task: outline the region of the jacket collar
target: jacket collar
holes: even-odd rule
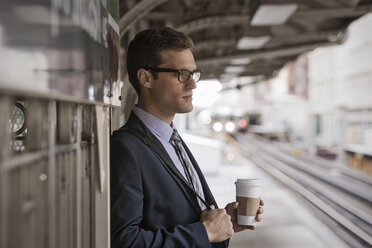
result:
[[[148,140],[150,138],[160,151],[164,154],[163,159],[160,159],[163,165],[168,172],[176,182],[185,195],[188,200],[193,207],[197,214],[200,214],[201,210],[194,193],[188,183],[184,178],[177,168],[159,140],[155,136],[136,115],[132,112],[126,124],[118,130],[113,133],[119,132],[123,129],[128,128],[132,128],[136,129],[146,135]],[[211,197],[206,195],[206,192],[210,193],[209,189],[205,181],[204,177],[203,177],[199,168],[196,163],[195,159],[193,157],[192,162],[197,171],[202,183],[203,189],[208,189],[208,190],[204,192],[206,199]],[[189,149],[187,149],[188,155],[191,155]],[[155,153],[158,157],[160,156]],[[210,203],[209,201],[206,202]],[[215,203],[210,204],[216,204]]]

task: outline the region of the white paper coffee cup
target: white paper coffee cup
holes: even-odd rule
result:
[[[256,224],[256,219],[255,221],[256,214],[259,208],[260,196],[261,192],[262,184],[260,179],[237,179],[236,183],[236,199],[239,203],[239,206],[237,210],[237,223],[240,225],[247,225],[251,226]]]

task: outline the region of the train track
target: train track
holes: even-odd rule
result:
[[[352,247],[372,247],[372,180],[368,180],[368,176],[364,175],[359,178],[355,173],[351,173],[347,170],[342,170],[338,171],[334,167],[325,165],[320,163],[315,159],[295,157],[276,146],[255,138],[241,134],[235,134],[233,138],[238,143],[240,151],[261,168],[289,187],[294,190],[307,200],[313,208],[317,210],[317,215],[321,216],[322,221],[331,226],[332,230],[342,238],[347,243]]]
[[[308,153],[299,151],[286,143],[277,142],[274,145],[277,149],[287,154],[293,154],[295,153],[297,157],[301,158],[304,162],[309,162],[313,165],[328,170],[335,175],[342,174],[347,176],[347,177],[356,179],[359,182],[363,182],[372,186],[372,176],[365,173],[356,169],[348,167],[342,162],[337,162],[327,160],[322,158],[316,157]]]

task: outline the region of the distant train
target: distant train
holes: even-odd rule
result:
[[[255,125],[261,125],[261,119],[260,114],[254,113],[247,113],[243,114],[238,112],[216,112],[211,114],[205,124],[209,125],[210,129],[218,133],[224,132],[227,133],[246,132],[250,126]]]

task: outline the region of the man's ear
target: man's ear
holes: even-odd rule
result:
[[[151,88],[151,84],[153,80],[153,76],[152,75],[149,71],[142,68],[140,69],[139,69],[137,73],[137,77],[139,82],[142,86],[147,88]]]

